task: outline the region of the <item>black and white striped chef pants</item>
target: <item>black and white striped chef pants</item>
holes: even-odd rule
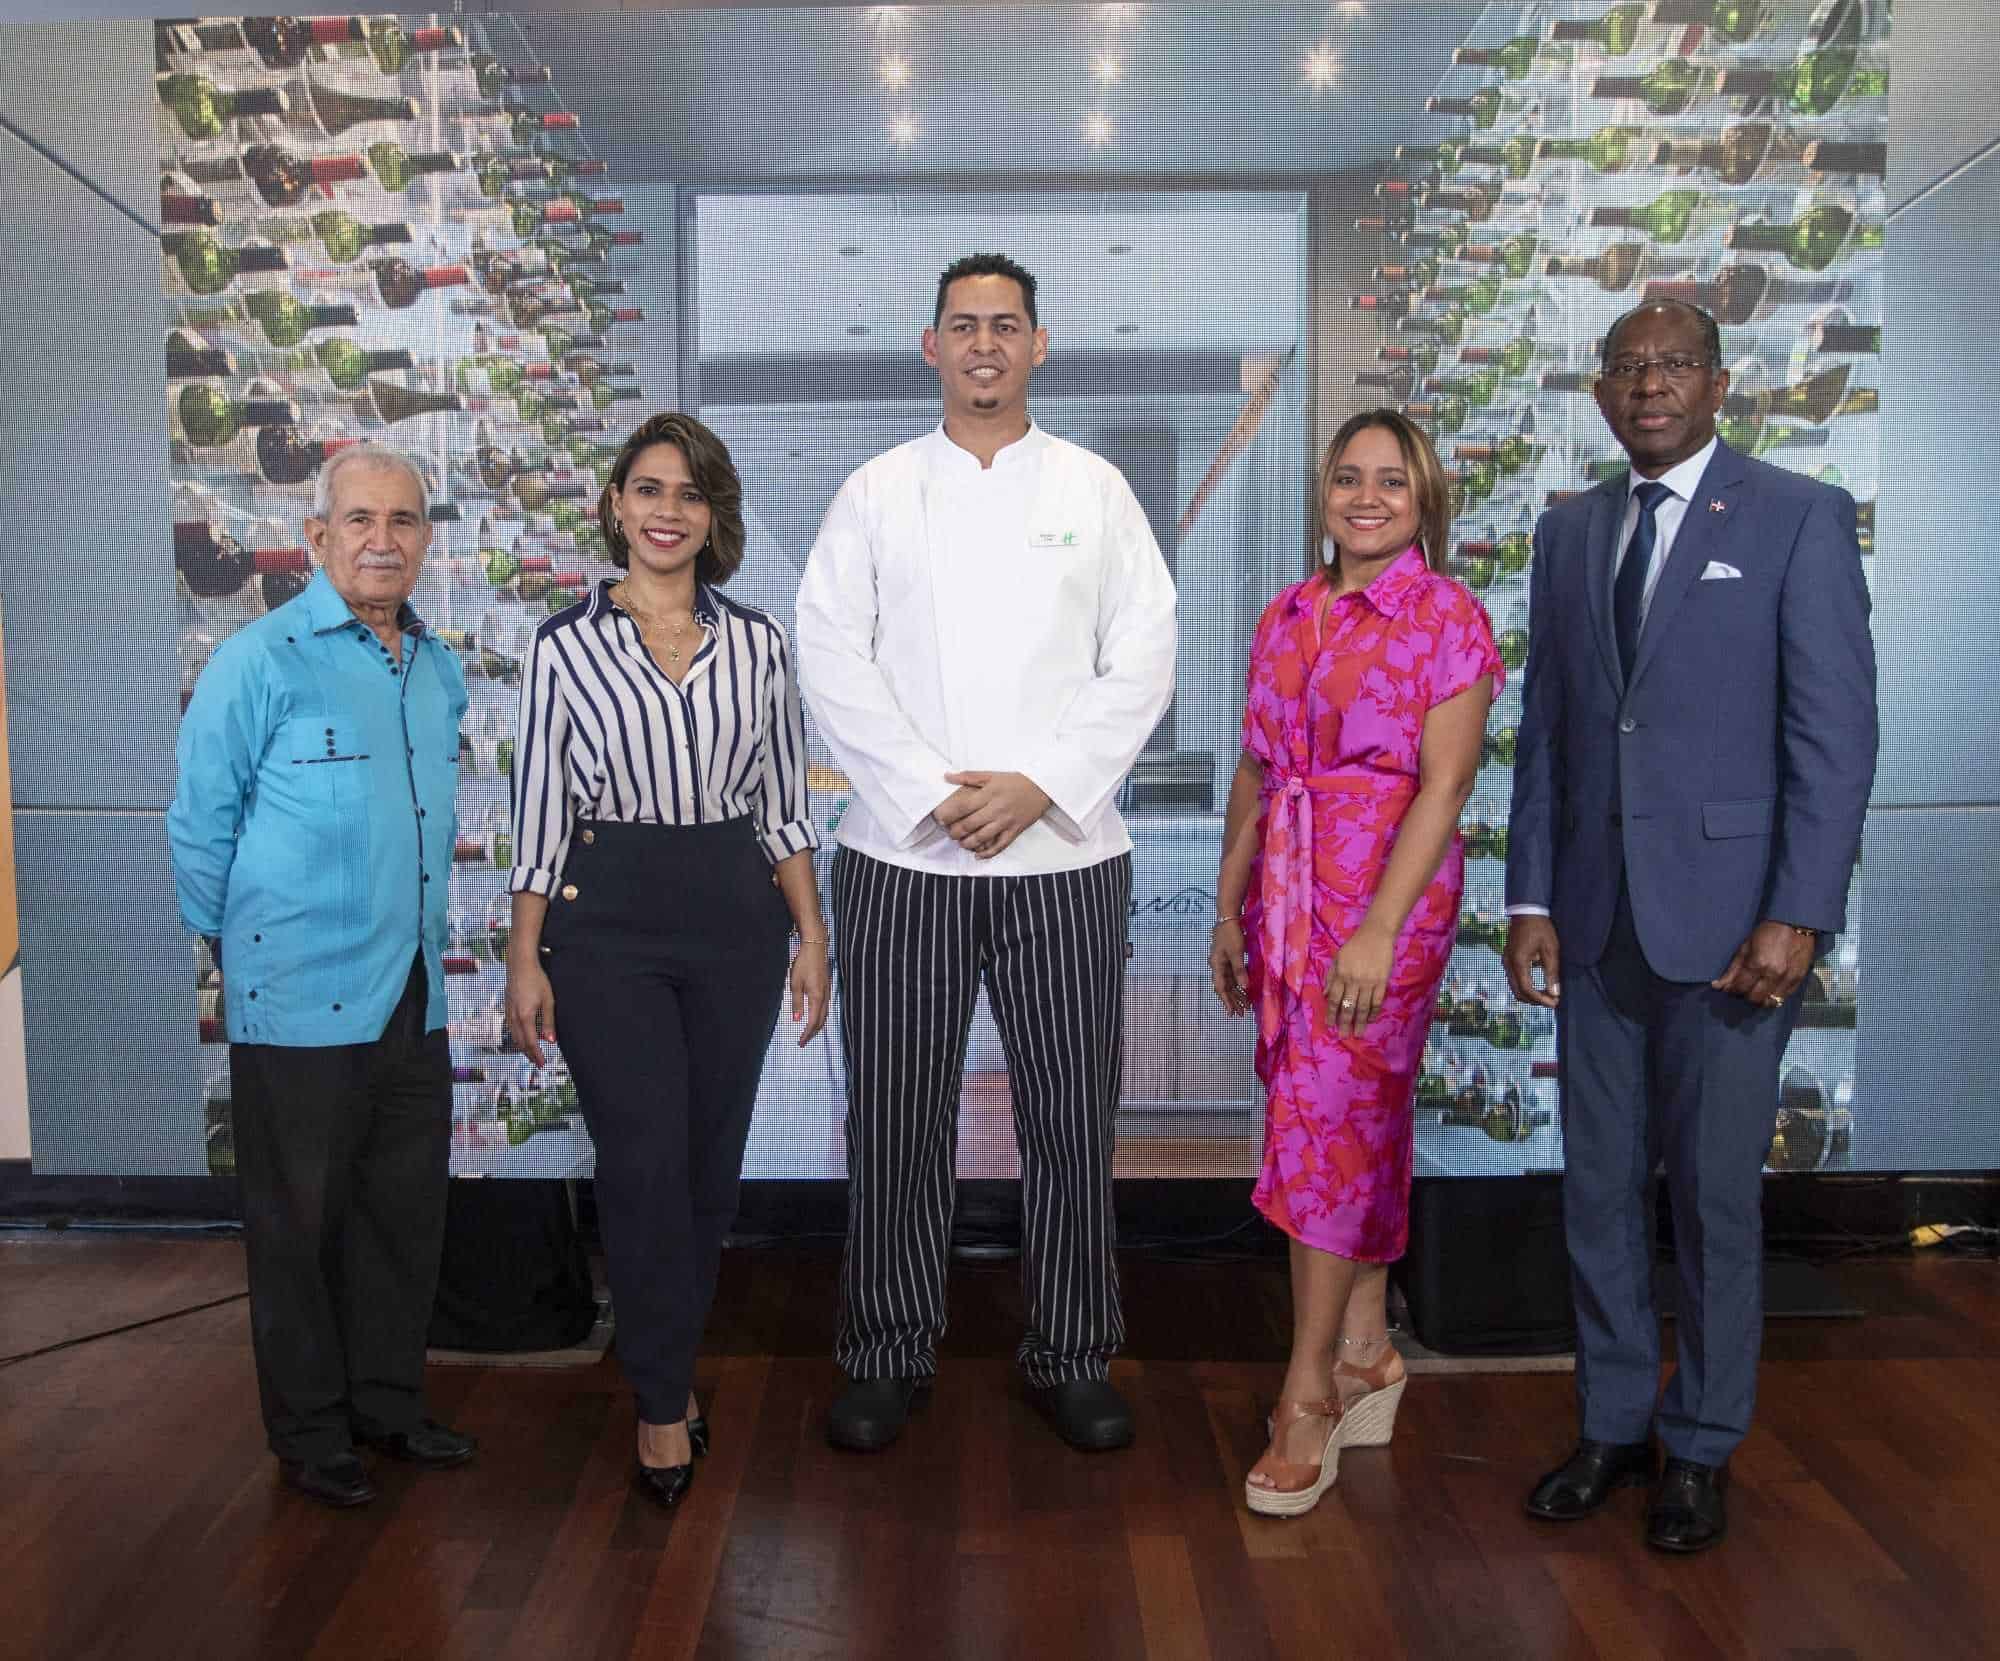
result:
[[[1113,1249],[1112,1153],[1122,1056],[1122,995],[1131,874],[1129,853],[1075,871],[1025,876],[963,877],[906,869],[841,848],[834,863],[833,892],[841,992],[840,1026],[847,1073],[848,1224],[835,1359],[851,1378],[930,1377],[946,1316],[945,1281],[954,1207],[958,1108],[970,1023],[983,977],[1007,1058],[1023,1177],[1023,1270],[1028,1322],[1016,1359],[1033,1385],[1103,1376],[1124,1335]]]

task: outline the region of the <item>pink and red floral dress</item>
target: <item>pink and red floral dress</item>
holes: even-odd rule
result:
[[[1308,1245],[1363,1262],[1391,1262],[1406,1249],[1413,1144],[1411,1100],[1436,997],[1453,945],[1463,885],[1463,848],[1457,837],[1397,937],[1392,975],[1381,1012],[1358,1036],[1343,1037],[1327,1018],[1325,983],[1336,953],[1366,913],[1405,812],[1418,791],[1421,734],[1429,709],[1490,676],[1496,697],[1505,676],[1484,607],[1464,586],[1429,570],[1413,546],[1362,591],[1333,599],[1317,619],[1326,579],[1320,575],[1282,591],[1265,610],[1253,639],[1242,744],[1264,766],[1257,855],[1244,905],[1249,993],[1257,1022],[1256,1071],[1268,1091],[1263,1167],[1252,1201],[1274,1224]]]

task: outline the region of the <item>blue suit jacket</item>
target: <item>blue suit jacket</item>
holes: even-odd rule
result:
[[[1606,944],[1623,870],[1640,944],[1656,974],[1685,982],[1714,979],[1759,920],[1771,919],[1838,932],[1876,760],[1875,667],[1852,499],[1847,493],[1718,447],[1694,494],[1654,593],[1629,686],[1621,672],[1612,619],[1612,585],[1628,482],[1623,474],[1542,515],[1534,535],[1530,630],[1509,831],[1507,902],[1549,907],[1566,966],[1596,963]],[[1742,575],[1703,577],[1713,561]]]

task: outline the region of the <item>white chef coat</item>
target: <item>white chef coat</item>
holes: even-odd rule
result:
[[[813,546],[797,600],[796,631],[801,679],[813,717],[855,790],[837,833],[844,847],[899,866],[957,875],[1011,876],[1080,869],[1127,851],[1132,843],[1112,800],[1166,707],[1173,688],[1176,645],[1175,590],[1142,508],[1121,473],[1105,460],[1036,426],[983,467],[939,428],[859,467],[836,494]],[[1002,853],[982,861],[952,842],[932,814],[955,789],[944,775],[969,770],[1024,772],[1051,798],[1051,808]]]

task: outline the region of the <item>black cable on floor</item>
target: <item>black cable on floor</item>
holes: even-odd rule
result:
[[[149,1327],[246,1299],[249,1294],[246,1290],[97,1332],[81,1335],[17,1354],[0,1357],[1,1368],[96,1341]]]

